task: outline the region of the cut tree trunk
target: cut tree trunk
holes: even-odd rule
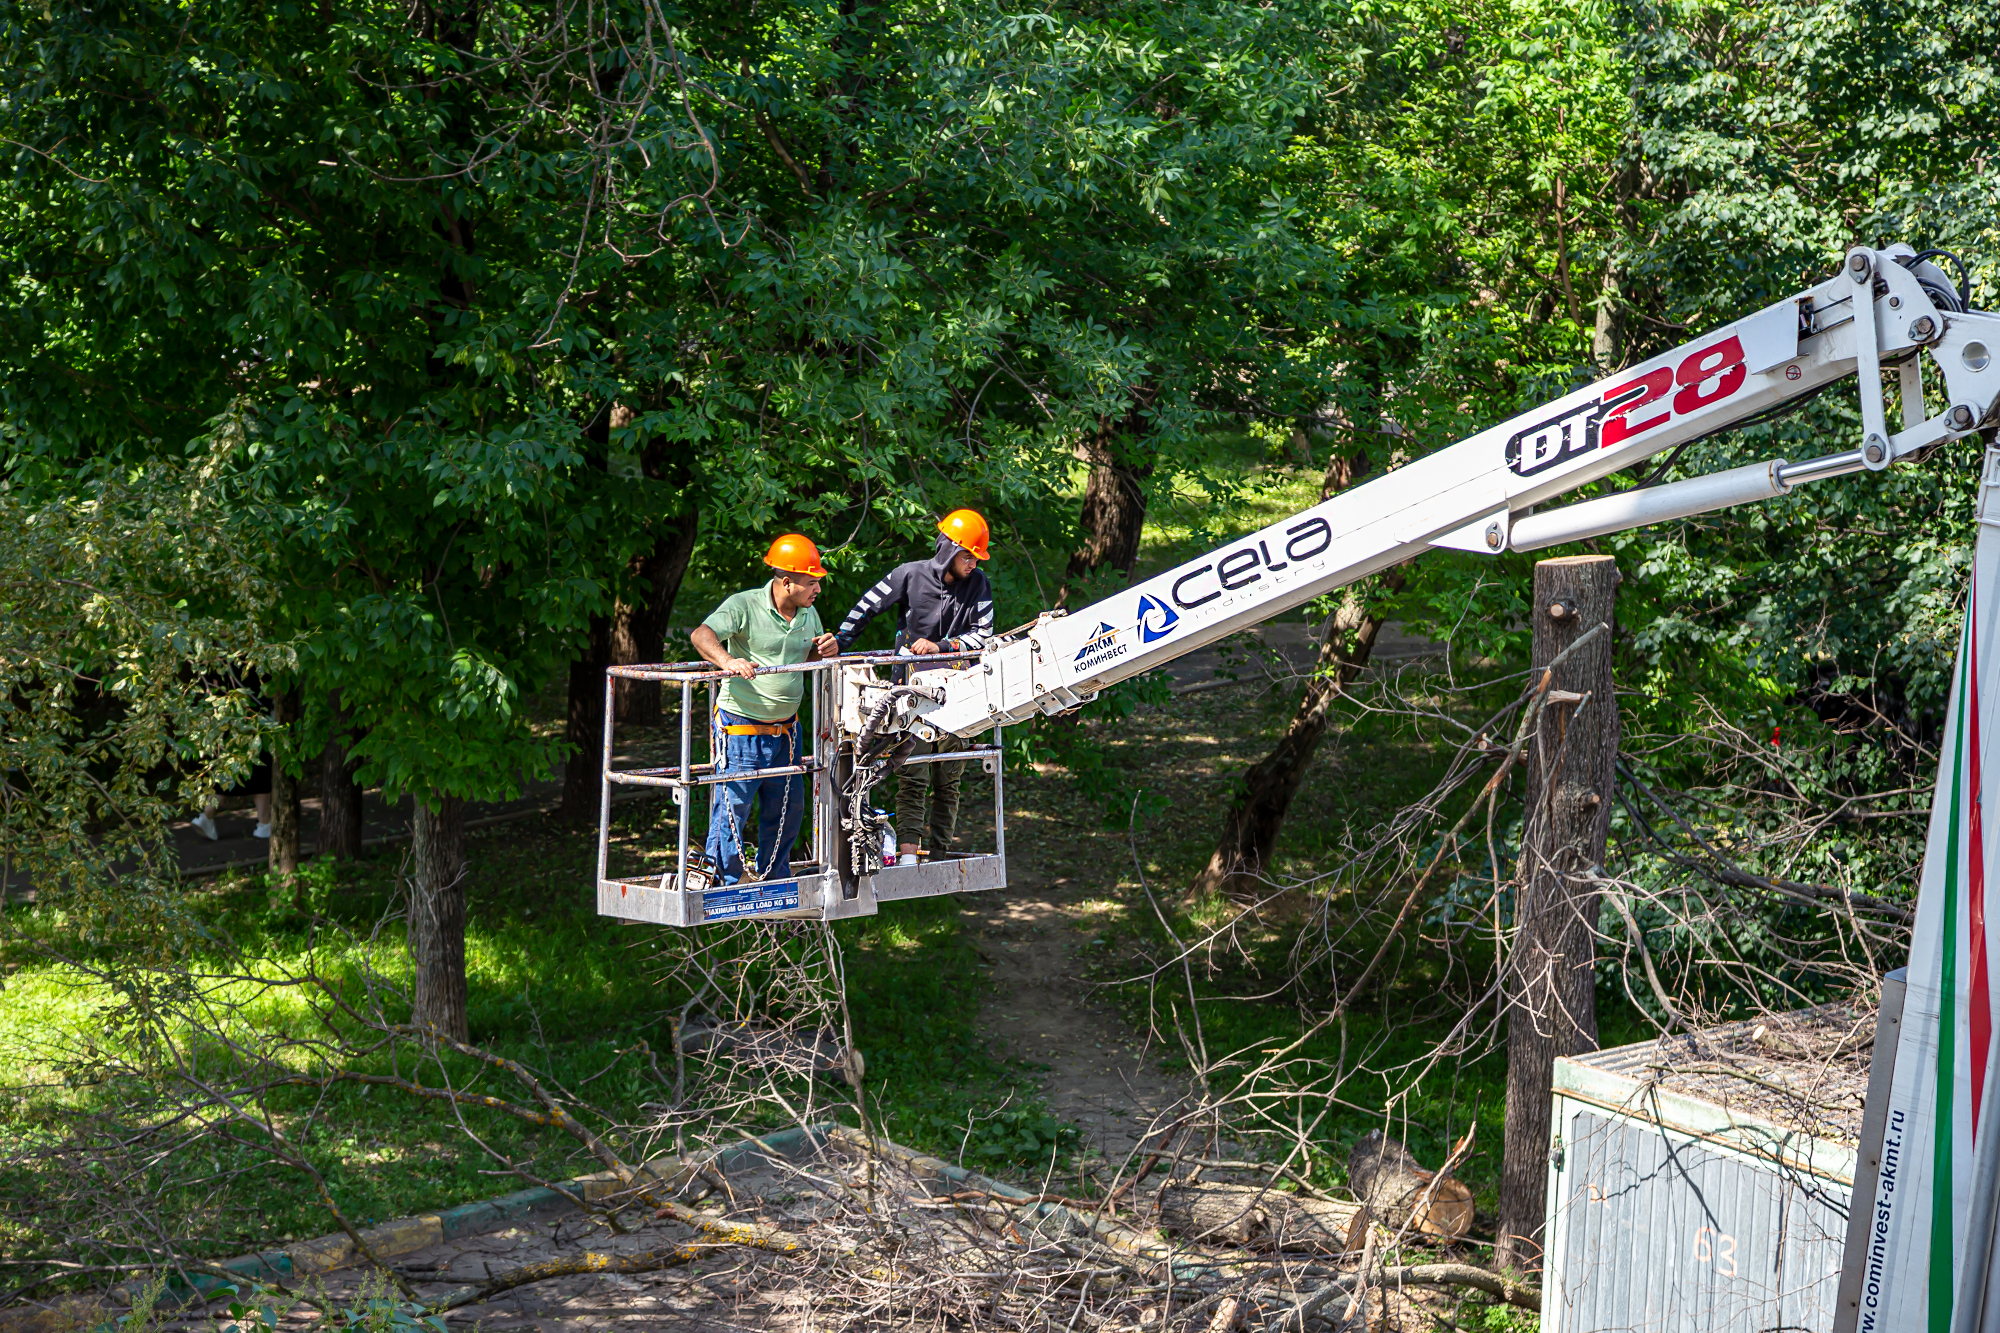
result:
[[[1508,1074],[1496,1262],[1503,1268],[1531,1270],[1539,1264],[1551,1130],[1553,1060],[1597,1049],[1593,964],[1599,893],[1586,876],[1602,863],[1608,831],[1619,730],[1612,672],[1612,636],[1606,632],[1558,666],[1534,736],[1529,740],[1527,810],[1516,883],[1515,936],[1503,981],[1508,1023]],[[1532,662],[1538,672],[1590,628],[1613,623],[1618,570],[1610,556],[1586,556],[1540,561],[1534,574]]]
[[[634,559],[631,573],[643,584],[639,602],[619,604],[611,626],[610,661],[619,665],[660,663],[666,659],[665,640],[677,595],[689,565],[698,532],[698,514],[691,506],[685,513],[657,523],[658,541],[651,551]],[[661,720],[661,687],[658,682],[620,681],[617,686],[617,722],[621,725],[658,726]]]
[[[274,738],[271,747],[271,814],[268,860],[269,871],[281,882],[288,880],[298,871],[300,839],[300,783],[287,764],[282,739]],[[296,694],[288,690],[276,693],[273,698],[273,719],[282,727],[294,722],[298,711]]]
[[[1406,1225],[1421,1233],[1455,1241],[1469,1232],[1475,1211],[1471,1191],[1457,1179],[1425,1170],[1401,1142],[1374,1130],[1357,1141],[1349,1153],[1349,1187],[1368,1208],[1373,1219],[1398,1231]]]
[[[1263,1186],[1223,1184],[1188,1184],[1169,1186],[1160,1194],[1160,1225],[1191,1242],[1267,1250],[1345,1253],[1355,1216],[1362,1210],[1362,1204],[1307,1199]]]
[[[1244,773],[1232,794],[1217,847],[1190,889],[1195,897],[1217,892],[1237,896],[1251,895],[1269,863],[1289,809],[1326,729],[1330,708],[1367,666],[1384,618],[1369,613],[1360,593],[1351,589],[1323,631],[1314,667],[1299,705],[1274,749]],[[1365,454],[1336,451],[1323,478],[1322,502],[1349,487],[1368,470]],[[1382,589],[1393,594],[1403,587],[1407,572],[1399,565],[1382,574]]]
[[[336,690],[329,701],[329,731],[321,762],[321,802],[317,848],[318,856],[350,861],[360,858],[363,841],[363,791],[356,777],[357,763],[351,758],[349,749],[351,717],[342,705]]]
[[[466,912],[463,803],[456,797],[431,793],[427,801],[421,794],[415,804],[409,885],[408,945],[414,974],[412,1024],[463,1041],[468,1040],[465,941]]]
[[[1136,463],[1118,447],[1120,440],[1144,429],[1137,406],[1117,423],[1104,422],[1077,447],[1077,457],[1090,465],[1080,519],[1084,539],[1070,558],[1056,603],[1065,606],[1074,588],[1089,575],[1107,567],[1119,571],[1129,580],[1137,563],[1146,509],[1143,485],[1153,469],[1150,462]]]
[[[558,815],[562,820],[580,824],[597,820],[601,789],[600,757],[603,737],[605,669],[610,665],[610,619],[602,616],[593,617],[584,651],[570,666],[568,685],[568,707],[565,737],[569,748]]]

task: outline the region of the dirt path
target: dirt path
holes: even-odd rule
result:
[[[1133,893],[1124,845],[1115,837],[1048,806],[1047,800],[1065,790],[1060,779],[1053,787],[1031,782],[1011,789],[1026,799],[1009,801],[1009,889],[968,897],[963,911],[969,933],[991,973],[980,1028],[1003,1055],[1046,1067],[1041,1088],[1052,1113],[1081,1127],[1087,1144],[1114,1164],[1122,1163],[1153,1124],[1190,1094],[1189,1082],[1160,1068],[1161,1044],[1134,1029],[1088,978],[1088,952]],[[1312,654],[1301,626],[1284,626],[1271,644],[1275,657],[1208,648],[1182,658],[1170,667],[1176,694],[1206,694],[1237,676],[1253,677],[1309,666]]]
[[[1114,1164],[1123,1161],[1156,1118],[1185,1097],[1186,1085],[1160,1070],[1157,1044],[1149,1046],[1102,997],[1094,996],[1083,972],[1096,901],[1073,877],[1032,875],[1012,893],[977,895],[964,910],[975,945],[990,966],[991,989],[981,1019],[983,1032],[1009,1056],[1047,1066],[1043,1092],[1054,1115],[1080,1125],[1088,1143]]]
[[[991,989],[982,1012],[981,1028],[1005,1055],[1045,1067],[1043,1094],[1054,1115],[1079,1124],[1088,1142],[1114,1163],[1122,1161],[1160,1115],[1186,1099],[1190,1084],[1160,1067],[1160,1042],[1135,1031],[1088,979],[1090,950],[1102,931],[1122,912],[1145,911],[1130,872],[1129,849],[1117,834],[1085,824],[1047,802],[1065,788],[1029,782],[1009,789],[1009,890],[969,896],[963,909],[966,925],[990,972]],[[1169,711],[1190,714],[1231,707],[1216,690],[1263,686],[1310,670],[1315,648],[1302,623],[1267,625],[1181,658],[1169,666],[1176,698]],[[1403,634],[1397,625],[1377,651],[1386,662],[1413,659],[1435,651],[1434,646]]]
[[[1009,788],[1009,890],[969,896],[963,909],[968,929],[992,973],[981,1028],[1008,1056],[1047,1066],[1042,1090],[1053,1113],[1082,1127],[1089,1141],[1114,1162],[1122,1160],[1158,1115],[1187,1097],[1188,1082],[1160,1068],[1161,1046],[1135,1031],[1085,976],[1095,938],[1122,912],[1146,910],[1132,880],[1128,847],[1119,835],[1070,818],[1047,802],[1064,788],[1030,783]],[[1220,691],[1247,686],[1245,692],[1311,670],[1315,647],[1302,623],[1265,625],[1171,663],[1175,699],[1168,711],[1187,716],[1233,706]],[[1376,650],[1383,662],[1406,662],[1436,652],[1435,646],[1391,626]]]

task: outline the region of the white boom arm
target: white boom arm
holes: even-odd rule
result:
[[[1425,457],[1067,617],[1047,613],[1025,634],[990,647],[973,669],[921,671],[910,682],[936,698],[913,698],[898,725],[965,735],[1078,706],[1097,691],[1436,546],[1486,553],[1533,549],[1776,496],[1805,481],[1876,469],[1989,424],[2000,401],[2000,317],[1964,310],[1945,274],[1906,246],[1852,249],[1838,275],[1710,334]],[[1530,512],[1545,501],[1669,449],[1789,404],[1848,375],[1859,383],[1864,433],[1856,448],[1802,463],[1780,460],[1617,494],[1547,512]],[[1926,353],[1942,378],[1944,410],[1925,416],[1920,365]],[[1882,369],[1898,367],[1901,427],[1893,432],[1885,414]]]

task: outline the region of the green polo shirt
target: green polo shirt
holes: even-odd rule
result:
[[[761,666],[790,665],[806,661],[812,641],[824,632],[815,607],[801,608],[789,622],[775,607],[770,583],[731,595],[702,623],[716,634],[727,653]],[[764,722],[780,721],[796,716],[804,691],[806,673],[788,673],[744,679],[731,677],[722,686],[720,705],[724,710]]]

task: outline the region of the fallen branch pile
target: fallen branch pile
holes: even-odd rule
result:
[[[1446,1255],[1432,1262],[1393,1262],[1407,1242],[1371,1219],[1368,1204],[1305,1198],[1264,1185],[1181,1178],[1162,1187],[1149,1217],[1094,1215],[1082,1200],[1054,1201],[854,1129],[836,1127],[801,1153],[742,1157],[723,1183],[730,1207],[709,1211],[675,1200],[658,1207],[650,1227],[622,1251],[596,1243],[422,1298],[423,1314],[465,1311],[525,1287],[578,1276],[646,1274],[712,1260],[755,1271],[756,1305],[767,1313],[804,1305],[816,1321],[851,1328],[941,1319],[1000,1329],[1113,1327],[1212,1333],[1247,1327],[1273,1333],[1352,1328],[1368,1308],[1423,1312],[1423,1289],[1454,1292],[1433,1314],[1471,1293],[1531,1310],[1540,1308],[1535,1289]],[[691,1194],[717,1173],[682,1173]],[[689,1234],[660,1244],[658,1227]]]

